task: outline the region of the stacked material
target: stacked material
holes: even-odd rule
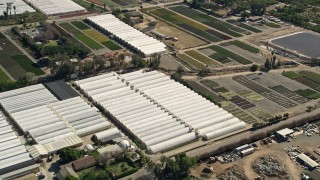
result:
[[[165,44],[147,35],[128,25],[123,22],[114,16],[110,14],[103,14],[105,15],[101,15],[90,17],[88,17],[87,20],[98,28],[102,30],[111,35],[115,36],[115,38],[129,46],[135,50],[141,53],[145,56],[149,56],[153,54],[157,54],[165,52],[167,50],[165,49],[166,45]]]

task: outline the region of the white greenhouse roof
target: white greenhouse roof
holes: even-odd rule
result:
[[[48,90],[41,84],[37,84],[39,85],[35,85],[22,88],[4,92],[0,93],[0,103],[5,110],[10,114],[25,110],[44,105],[49,103],[58,102],[58,99]]]
[[[71,0],[25,0],[30,3],[40,11],[45,14],[48,15],[54,15],[70,13],[74,12],[85,11],[85,8],[84,8]]]
[[[3,115],[4,114],[0,114],[0,128],[1,126],[0,135],[0,176],[24,168],[28,166],[34,165],[35,163],[33,159],[30,155],[29,153],[18,137],[12,129],[12,128],[7,122]]]
[[[88,20],[95,24],[99,27],[102,28],[119,39],[125,42],[130,46],[134,48],[138,51],[142,53],[146,56],[149,56],[156,53],[162,53],[166,51],[166,45],[163,43],[154,38],[149,36],[130,26],[126,24],[114,16],[110,14],[103,14],[105,15],[100,15],[91,17],[87,17],[87,21]]]
[[[150,149],[151,146],[159,145],[151,152],[156,153],[167,149],[193,140],[196,138],[195,133],[190,132],[190,129],[185,127],[180,121],[171,115],[149,99],[131,89],[116,73],[111,73],[82,80],[74,82],[84,93],[88,95],[102,108],[114,117],[132,134],[141,140]],[[187,134],[194,134],[191,136],[184,136]],[[99,86],[99,84],[104,84],[104,86]]]
[[[0,10],[1,14],[5,11],[7,11],[7,3],[12,3],[11,6],[11,13],[12,15],[17,14],[21,14],[27,12],[36,12],[36,10],[35,10],[27,4],[22,0],[0,0]],[[16,8],[16,10],[13,9],[14,5]],[[9,15],[10,13],[10,9],[8,13]]]

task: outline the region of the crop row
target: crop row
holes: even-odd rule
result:
[[[212,59],[194,50],[190,50],[192,51],[186,51],[185,53],[190,56],[199,61],[209,66],[216,67],[221,67],[221,65],[220,64],[216,62]]]
[[[213,17],[196,10],[180,5],[182,6],[175,6],[170,8],[170,9],[183,15],[187,17],[191,18],[208,26],[218,30],[234,37],[241,37],[242,35],[238,33],[245,33],[245,30],[242,29],[225,22]]]
[[[212,42],[217,42],[224,38],[221,38],[217,36],[218,32],[216,32],[199,23],[195,22],[180,15],[169,10],[162,8],[158,9],[150,10],[149,13],[177,26],[205,39]]]
[[[231,41],[226,43],[220,44],[223,46],[234,45],[240,48],[250,52],[255,53],[255,54],[260,52],[260,50],[259,49],[245,43],[238,40],[233,40],[235,41]]]
[[[226,49],[216,45],[209,47],[210,48],[220,54],[221,57],[225,56],[230,58],[236,61],[241,64],[249,64],[253,63],[249,60],[230,51]],[[215,56],[217,56],[216,54]]]
[[[262,32],[262,31],[258,29],[253,27],[241,22],[236,21],[238,20],[231,19],[226,21],[228,22],[238,26],[253,32],[258,33]]]

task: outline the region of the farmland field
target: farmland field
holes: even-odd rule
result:
[[[71,33],[78,39],[83,43],[92,49],[102,49],[103,47],[103,46],[79,30],[72,25],[68,23],[63,23],[59,25],[67,31]]]
[[[87,29],[82,31],[93,39],[101,43],[109,40],[109,38],[108,37],[93,29]]]
[[[73,21],[70,23],[76,27],[81,30],[90,29],[90,27],[82,22],[80,21]]]
[[[265,120],[263,121],[268,121],[268,119],[272,118],[272,115],[260,109],[256,109],[253,111],[252,112],[254,115],[255,116],[259,118],[260,119]]]
[[[213,17],[198,11],[190,8],[186,6],[181,5],[179,6],[170,7],[170,9],[187,17],[191,18],[208,26],[218,30],[234,37],[239,37],[243,36],[239,33],[243,33],[246,31],[242,29],[225,22]]]
[[[2,34],[0,32],[0,47],[4,50],[0,50],[1,57],[0,60],[0,65],[4,68],[5,68],[8,73],[16,80],[26,75],[26,71],[25,70],[18,62],[13,59],[13,56],[18,55],[23,55],[23,53]],[[2,45],[5,44],[5,46]]]
[[[253,63],[249,60],[230,51],[225,49],[226,48],[219,47],[221,46],[213,45],[215,46],[210,46],[210,48],[218,53],[218,54],[211,55],[213,56],[211,57],[219,61],[221,60],[219,59],[223,60],[226,58],[224,57],[228,57],[236,61],[241,64],[249,64]],[[216,59],[217,57],[218,59]]]
[[[221,41],[223,39],[230,39],[230,37],[227,37],[221,33],[214,31],[199,23],[193,21],[182,16],[178,14],[163,8],[159,8],[161,9],[157,9],[151,10],[148,12],[155,16],[166,21],[175,25],[190,32],[207,40],[213,42]]]
[[[118,50],[122,49],[120,46],[113,42],[114,41],[108,40],[110,41],[102,42],[102,43],[104,46],[111,50]]]
[[[228,63],[232,62],[232,60],[231,60],[226,56],[220,53],[213,53],[213,54],[209,56],[209,57],[218,61],[221,63],[225,64]]]
[[[260,51],[259,49],[245,43],[237,40],[233,40],[235,41],[231,41],[226,43],[220,44],[223,46],[234,45],[240,48],[248,51],[254,53],[259,53]]]
[[[228,22],[238,26],[251,31],[257,33],[263,32],[262,31],[258,29],[244,23],[240,22],[237,22],[239,21],[233,19],[230,19],[226,21]]]
[[[257,83],[250,80],[243,76],[234,76],[232,79],[242,85],[257,93],[274,102],[278,104],[283,107],[288,108],[292,107],[297,105],[297,104],[284,97],[283,97],[276,93],[264,87]]]
[[[8,77],[2,69],[0,69],[0,81],[11,81],[9,77]]]
[[[320,98],[320,93],[311,89],[306,89],[304,90],[300,90],[296,91],[299,95],[309,99],[316,99]]]
[[[320,74],[315,73],[308,71],[302,71],[298,72],[286,71],[288,72],[283,72],[282,74],[287,77],[296,81],[302,84],[318,91],[320,91]]]
[[[110,0],[113,2],[121,6],[125,6],[129,5],[129,4],[121,0]]]
[[[12,58],[27,72],[31,72],[35,74],[36,75],[43,75],[44,73],[41,69],[36,66],[36,64],[31,61],[27,56],[23,55],[13,55]]]
[[[212,59],[194,50],[190,50],[192,51],[186,51],[185,53],[188,55],[201,62],[208,65],[208,66],[217,67],[221,67],[221,65],[220,64],[216,62]]]
[[[240,95],[249,101],[253,102],[254,101],[258,101],[264,99],[262,96],[252,91],[248,90],[245,90],[238,93]]]
[[[250,115],[248,113],[236,106],[228,103],[225,103],[227,104],[221,107],[238,118],[243,121],[249,124],[252,124],[258,121]]]
[[[205,65],[199,62],[188,56],[184,54],[178,54],[179,59],[180,59],[184,62],[192,66],[197,69],[201,69],[205,68]]]
[[[281,85],[273,87],[271,87],[271,89],[288,98],[291,99],[296,102],[301,104],[307,102],[308,100],[308,99],[302,96],[301,96],[295,92]]]
[[[220,86],[219,85],[219,84],[211,80],[202,80],[199,82],[208,88],[213,90],[214,89]]]

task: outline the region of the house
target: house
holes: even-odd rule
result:
[[[86,156],[86,157],[81,158],[72,162],[72,167],[75,171],[79,171],[93,166],[96,164],[96,161],[94,157],[90,156]]]
[[[71,176],[75,178],[79,178],[79,177],[76,172],[72,169],[72,167],[65,165],[61,166],[60,165],[60,170],[56,175],[56,177],[60,180],[64,180],[66,177]]]

